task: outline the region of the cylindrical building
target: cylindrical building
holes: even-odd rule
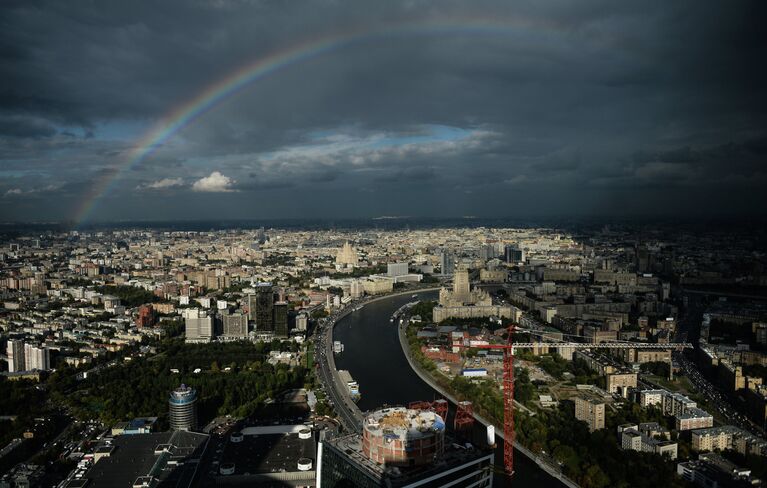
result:
[[[169,422],[171,430],[192,430],[196,428],[197,424],[197,418],[196,405],[197,395],[196,390],[183,384],[181,386],[170,393],[169,402]]]
[[[441,456],[444,450],[444,444],[445,424],[443,419],[433,411],[408,409],[403,407],[381,409],[370,414],[365,419],[363,425],[363,439],[362,450],[369,459],[380,464],[400,466],[415,466],[432,463],[437,458]]]

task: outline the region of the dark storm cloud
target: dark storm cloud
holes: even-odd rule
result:
[[[408,182],[419,185],[423,185],[426,181],[439,177],[432,167],[408,167],[410,168],[399,169],[393,172],[388,172],[385,174],[375,178],[374,180],[391,183],[408,183]]]
[[[767,65],[761,61],[767,46],[762,22],[767,9],[762,1],[740,1],[701,5],[697,2],[524,1],[431,2],[329,1],[264,2],[243,0],[138,2],[5,1],[0,19],[0,176],[0,218],[41,218],[62,213],[57,197],[76,204],[98,190],[97,179],[111,168],[127,165],[137,140],[167,114],[240,67],[309,40],[355,31],[376,31],[407,22],[425,27],[357,39],[266,76],[204,115],[121,175],[109,196],[95,207],[98,218],[145,218],[154,203],[162,206],[165,217],[186,214],[252,216],[251,207],[269,216],[269,202],[281,201],[274,211],[298,214],[346,211],[352,214],[523,214],[535,198],[535,212],[656,213],[705,212],[712,207],[763,213],[764,196],[725,202],[726,196],[767,182],[764,160],[767,152]],[[193,184],[214,174],[227,184],[222,192],[195,193]],[[126,209],[120,202],[141,191],[141,203]],[[656,192],[673,187],[674,205]],[[386,198],[370,197],[386,187]],[[429,28],[436,23],[456,28]]]
[[[0,117],[0,136],[30,138],[49,137],[57,133],[55,127],[46,121],[34,117],[18,116],[8,116],[4,117]]]

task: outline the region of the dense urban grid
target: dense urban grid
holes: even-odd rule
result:
[[[294,486],[336,486],[344,478],[358,486],[377,486],[385,480],[401,487],[426,479],[447,483],[444,466],[461,466],[480,487],[504,471],[490,450],[497,443],[490,430],[484,439],[465,430],[478,419],[504,431],[504,351],[491,346],[506,344],[509,324],[515,324],[514,403],[517,445],[563,482],[583,486],[757,486],[765,476],[767,401],[767,277],[762,235],[753,229],[677,228],[673,234],[657,228],[616,224],[581,229],[468,227],[380,229],[279,229],[196,231],[144,229],[72,231],[53,230],[6,234],[2,254],[2,340],[6,369],[0,379],[0,467],[3,486],[152,486],[161,481],[190,487],[284,482]],[[449,423],[447,402],[424,402],[363,412],[355,405],[372,385],[358,384],[348,370],[336,370],[333,357],[349,353],[333,336],[333,324],[379,298],[439,289],[436,299],[412,299],[386,319],[399,333],[412,366],[458,409]]]
[[[739,488],[767,486],[767,65],[767,1],[440,0],[0,0],[0,488]]]

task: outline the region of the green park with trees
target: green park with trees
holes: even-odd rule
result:
[[[564,474],[584,488],[605,488],[609,487],[632,488],[682,487],[687,485],[675,474],[675,465],[656,454],[621,450],[616,437],[617,426],[626,423],[657,422],[666,427],[670,427],[668,418],[655,408],[643,409],[637,404],[627,404],[606,412],[606,429],[589,432],[587,424],[575,419],[573,401],[564,400],[554,409],[537,408],[535,402],[538,392],[536,385],[531,382],[527,369],[516,367],[515,372],[515,400],[536,412],[532,415],[518,408],[515,413],[516,441],[534,452],[546,453],[558,463]],[[441,387],[460,400],[470,400],[476,411],[497,426],[503,426],[504,414],[502,391],[493,380],[457,376],[451,379],[439,371],[435,363],[421,352],[422,341],[417,338],[418,327],[411,325],[405,331],[412,359]],[[583,360],[567,361],[557,354],[534,356],[527,351],[518,355],[525,360],[534,362],[555,379],[574,384],[598,384],[600,378]],[[688,443],[679,443],[680,458],[690,457]]]
[[[254,414],[266,401],[286,389],[304,387],[308,377],[307,370],[304,366],[290,367],[281,363],[275,366],[265,362],[273,344],[241,342],[205,344],[185,344],[180,340],[176,340],[158,354],[148,357],[138,357],[119,365],[106,368],[75,384],[65,382],[51,384],[53,397],[65,403],[76,417],[83,419],[97,418],[108,425],[118,421],[140,416],[153,416],[164,417],[168,410],[167,403],[169,392],[183,383],[195,388],[198,393],[198,415],[203,421],[218,415],[248,416]]]

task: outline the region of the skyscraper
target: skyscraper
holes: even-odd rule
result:
[[[25,349],[23,341],[19,340],[8,340],[7,347],[7,352],[8,372],[19,372],[25,370],[26,365],[25,360]]]
[[[255,322],[256,306],[256,302],[257,296],[254,294],[249,294],[245,299],[246,306],[247,310],[247,317],[249,321]]]
[[[466,301],[470,294],[470,285],[468,271],[465,267],[461,266],[455,274],[454,279],[453,290],[454,296],[457,300]]]
[[[255,330],[261,332],[274,331],[273,313],[274,303],[274,295],[271,283],[260,283],[256,288],[255,301],[254,299],[255,310],[249,311],[255,322]]]
[[[223,326],[223,333],[224,337],[232,339],[242,338],[246,338],[248,334],[248,316],[241,312],[236,312],[231,314],[227,313],[223,314],[222,318]]]
[[[347,240],[342,248],[338,253],[336,259],[336,264],[342,266],[357,266],[359,262],[359,258],[357,252],[351,245]]]
[[[308,327],[308,315],[304,313],[300,313],[296,318],[296,329],[302,331],[306,331]]]
[[[196,410],[197,392],[192,388],[182,384],[181,386],[170,393],[169,400],[169,422],[171,430],[185,430],[187,431],[195,429],[197,425],[197,414]]]
[[[275,336],[282,338],[288,338],[288,302],[279,302],[274,304],[273,311],[273,320]]]
[[[188,310],[185,320],[185,338],[186,342],[209,342],[214,336],[214,318],[208,315],[207,311],[196,309]]]
[[[516,263],[520,262],[524,260],[524,255],[523,251],[519,248],[517,244],[511,244],[505,246],[504,251],[504,258],[507,263]]]
[[[487,261],[491,259],[496,257],[495,248],[492,244],[485,244],[481,246],[479,251],[480,259],[483,261]]]
[[[447,250],[443,250],[440,256],[440,260],[441,272],[442,275],[452,275],[454,271],[454,267],[455,263],[454,258]]]
[[[36,370],[45,371],[50,369],[50,357],[49,348],[42,346],[39,347],[32,344],[24,344],[25,369],[28,371]]]
[[[364,293],[364,286],[362,280],[353,280],[350,285],[350,294],[352,298],[361,298]]]

